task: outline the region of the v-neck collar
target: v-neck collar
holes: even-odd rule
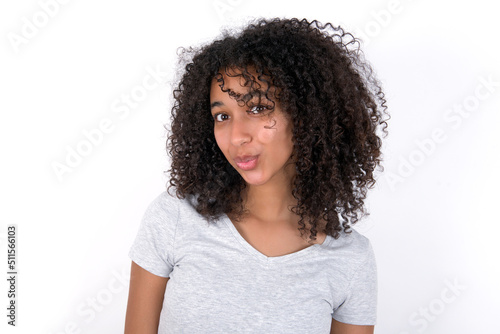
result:
[[[304,256],[315,252],[321,247],[330,244],[331,236],[327,234],[325,240],[320,244],[314,244],[298,251],[280,256],[276,256],[270,257],[262,253],[255,248],[245,239],[243,237],[236,228],[233,223],[225,213],[222,217],[222,219],[226,224],[234,236],[247,251],[255,258],[259,261],[266,264],[279,263],[291,260],[296,258],[300,256]]]

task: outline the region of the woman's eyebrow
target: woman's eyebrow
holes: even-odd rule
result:
[[[213,109],[215,107],[223,106],[224,104],[224,103],[220,101],[216,101],[210,104],[210,108]]]

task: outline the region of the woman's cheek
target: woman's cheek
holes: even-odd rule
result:
[[[262,143],[268,143],[272,142],[276,138],[278,130],[274,128],[262,128],[264,129],[260,130],[259,137],[259,141]]]
[[[222,131],[214,131],[214,136],[216,140],[216,142],[220,150],[224,155],[226,158],[227,159],[228,158],[227,155],[228,154],[227,149],[227,139],[225,133]]]
[[[266,122],[265,122],[264,126],[260,129],[259,134],[259,138],[260,142],[264,143],[268,143],[273,142],[276,138],[283,130],[280,125],[283,125],[275,118],[273,118]]]

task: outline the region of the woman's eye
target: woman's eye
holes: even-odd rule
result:
[[[256,105],[258,106],[254,106],[249,109],[248,112],[252,114],[259,114],[263,112],[268,110],[268,107],[263,105]]]
[[[219,113],[213,116],[214,120],[218,122],[223,122],[223,121],[228,119],[228,115],[223,114]]]

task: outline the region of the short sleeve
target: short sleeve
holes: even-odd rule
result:
[[[164,277],[168,277],[174,266],[173,255],[174,248],[175,232],[178,219],[178,208],[177,201],[166,192],[163,192],[149,205],[144,214],[136,237],[129,251],[129,258],[144,269],[158,276]]]
[[[371,245],[368,241],[368,249],[366,258],[358,268],[354,274],[348,289],[346,298],[342,304],[335,310],[332,316],[337,321],[349,324],[358,325],[375,325],[377,314],[377,295],[378,291],[376,259]]]

